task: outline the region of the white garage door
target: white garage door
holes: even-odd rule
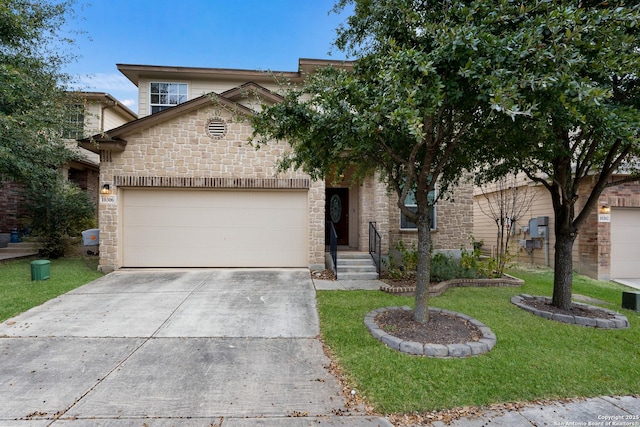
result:
[[[612,208],[611,213],[611,278],[640,278],[640,208]]]
[[[255,191],[139,189],[124,189],[122,206],[123,266],[128,267],[306,267],[308,263],[308,216],[306,191]]]

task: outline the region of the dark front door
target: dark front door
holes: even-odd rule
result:
[[[348,188],[326,188],[326,221],[331,221],[335,228],[337,236],[337,245],[349,245],[349,219]],[[326,244],[330,243],[329,229],[327,226],[326,240]]]

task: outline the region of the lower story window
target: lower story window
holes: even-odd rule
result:
[[[428,195],[429,204],[430,204],[429,212],[431,220],[431,230],[436,230],[436,207],[434,203],[435,197],[435,190],[431,190]],[[400,230],[417,230],[417,225],[413,222],[407,219],[406,215],[401,211],[400,214]],[[411,191],[407,196],[405,200],[405,206],[413,212],[417,212],[417,204],[415,196],[415,192]]]

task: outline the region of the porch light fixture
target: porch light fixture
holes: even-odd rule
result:
[[[610,214],[611,210],[611,208],[610,207],[606,205],[602,205],[600,209],[600,213],[603,214]]]
[[[105,195],[110,195],[111,193],[110,185],[109,184],[105,184],[101,187],[100,192],[100,194]]]

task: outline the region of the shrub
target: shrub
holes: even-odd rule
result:
[[[397,264],[395,257],[389,256],[388,275],[393,279],[406,279],[414,276],[417,269],[417,264],[418,258],[417,253],[417,249],[413,243],[409,249],[403,241],[399,241],[395,246],[395,250],[399,252],[400,256],[400,264]]]
[[[431,257],[430,272],[430,281],[435,282],[463,278],[468,278],[491,277],[491,272],[493,268],[492,260],[482,261],[480,257],[481,252],[479,248],[471,252],[462,249],[462,258],[456,258],[450,255],[443,253],[437,253]],[[397,262],[397,257],[390,257],[387,270],[390,278],[396,280],[405,279],[411,279],[415,277],[418,259],[417,250],[414,243],[409,248],[403,241],[399,241],[394,248],[400,254],[400,263]]]
[[[486,257],[482,258],[481,244],[477,245],[475,240],[472,239],[474,249],[470,252],[464,249],[461,250],[462,255],[460,260],[462,267],[468,270],[472,270],[476,272],[476,277],[480,278],[490,278],[502,276],[503,271],[499,269],[500,262],[504,262],[507,258],[508,254],[503,254],[502,258]]]
[[[48,258],[58,258],[64,256],[67,236],[78,236],[82,230],[95,227],[95,208],[87,194],[76,185],[61,178],[60,179],[37,188],[29,190],[26,195],[29,214],[28,218],[32,229],[42,245],[39,255]]]
[[[437,282],[455,279],[466,278],[474,278],[478,277],[477,270],[463,264],[462,259],[457,259],[450,255],[443,253],[437,253],[431,257],[431,264],[430,277],[432,282]]]

